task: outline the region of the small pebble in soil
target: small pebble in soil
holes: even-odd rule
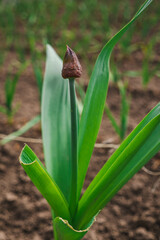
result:
[[[0,240],[6,240],[7,238],[6,239],[6,234],[4,232],[0,231]]]
[[[153,240],[155,240],[155,238],[153,234],[154,233],[152,233],[148,231],[144,228],[143,227],[139,227],[136,231],[137,239]]]
[[[6,169],[6,166],[2,164],[0,164],[0,173],[4,173]]]
[[[42,240],[42,237],[37,234],[35,234],[33,238],[33,240]]]
[[[17,200],[17,196],[11,192],[7,192],[9,193],[6,193],[5,199],[7,200],[5,201],[11,202],[15,202]]]

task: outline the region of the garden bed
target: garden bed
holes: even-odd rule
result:
[[[18,160],[19,155],[24,143],[18,141],[14,141],[0,147],[0,188],[1,192],[0,197],[0,240],[15,240],[19,239],[26,240],[49,240],[53,239],[51,216],[49,207],[46,201],[41,195],[25,173]],[[105,239],[114,240],[136,240],[159,240],[160,212],[160,176],[149,175],[142,170],[134,176],[100,213],[96,219],[96,221],[89,232],[84,238],[84,240],[101,240]],[[8,134],[22,126],[26,122],[40,112],[40,107],[37,88],[31,67],[29,67],[22,76],[19,82],[14,102],[20,102],[23,109],[21,107],[15,116],[13,125],[8,125],[5,117],[0,113],[0,134]],[[154,78],[149,84],[146,90],[142,89],[140,79],[138,78],[132,78],[129,83],[128,91],[131,97],[128,132],[129,133],[152,108],[160,101],[160,97],[159,93],[160,85],[159,79]],[[110,148],[95,148],[83,191],[115,149]],[[112,127],[106,115],[104,115],[97,142],[101,142],[108,140],[109,143],[118,144],[119,140]],[[119,115],[119,94],[117,89],[111,84],[109,88],[107,101],[117,120]],[[41,139],[41,134],[40,123],[24,135],[24,137],[37,139]],[[147,168],[153,171],[160,171],[160,155],[159,153],[148,163]],[[42,145],[37,143],[28,143],[43,162],[43,152]],[[4,103],[3,87],[5,76],[5,69],[0,76],[1,89],[0,87],[0,102]]]

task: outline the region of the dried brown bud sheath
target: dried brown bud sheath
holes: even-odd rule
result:
[[[82,68],[78,59],[75,53],[71,48],[67,46],[67,50],[65,54],[63,62],[62,77],[66,79],[67,78],[79,78],[81,76],[82,72]]]

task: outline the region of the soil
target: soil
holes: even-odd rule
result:
[[[46,201],[41,195],[25,173],[19,163],[18,156],[25,143],[14,141],[0,147],[0,240],[49,240],[53,239],[53,234],[50,209]],[[141,169],[119,192],[101,212],[97,217],[95,222],[89,232],[85,235],[84,240],[141,240],[160,240],[160,176],[156,176],[148,174]],[[27,71],[22,75],[17,87],[14,103],[20,102],[21,106],[19,110],[15,116],[13,124],[9,125],[6,120],[6,117],[0,114],[0,134],[7,134],[17,129],[40,112],[40,107],[37,87],[31,67],[28,67]],[[154,77],[145,91],[142,87],[140,78],[136,78],[129,80],[128,92],[131,97],[131,102],[129,118],[128,134],[142,119],[160,100],[160,96],[159,92],[160,86],[160,82],[158,78]],[[87,186],[112,153],[114,149],[95,149],[92,158],[87,175],[83,191]],[[113,143],[117,144],[119,140],[111,126],[108,118],[104,115],[97,142],[101,142],[107,140]],[[115,86],[110,84],[107,101],[117,119],[119,115],[119,93]],[[160,171],[160,153],[159,153],[145,166],[152,171]],[[41,138],[41,134],[40,123],[24,134],[24,137]],[[6,72],[3,68],[0,77],[0,104],[4,104],[4,93],[3,89]],[[29,143],[29,145],[43,162],[43,150],[41,144]],[[137,69],[139,65],[138,60],[133,63]],[[122,67],[127,68],[128,60]],[[14,54],[8,59],[14,59]],[[138,59],[138,54],[134,57]]]

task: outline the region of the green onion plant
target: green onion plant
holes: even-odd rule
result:
[[[150,64],[151,59],[153,55],[153,49],[155,45],[157,39],[156,38],[152,38],[152,39],[147,45],[143,46],[143,55],[144,55],[142,63],[142,73],[141,71],[142,79],[142,83],[143,87],[147,87],[147,86],[152,78],[156,73],[158,70],[160,66],[160,64],[156,64],[156,66],[155,67],[151,69]]]
[[[87,232],[94,221],[96,216],[100,211],[113,197],[131,177],[159,151],[160,147],[160,103],[147,115],[106,162],[81,197],[81,192],[100,126],[103,114],[107,93],[109,78],[109,61],[112,50],[118,41],[126,31],[143,11],[152,1],[146,0],[135,15],[128,24],[123,27],[103,48],[98,57],[94,68],[91,77],[86,94],[82,114],[80,119],[78,110],[75,89],[75,78],[80,76],[81,72],[81,68],[77,58],[72,50],[68,48],[64,59],[63,72],[62,69],[62,61],[52,48],[48,44],[47,49],[47,58],[42,97],[42,132],[44,148],[44,152],[46,169],[42,164],[38,158],[29,146],[25,145],[20,155],[20,163],[32,181],[49,203],[52,213],[54,233],[54,239],[59,240],[77,240],[82,239]]]
[[[118,135],[120,139],[120,141],[123,141],[126,135],[127,127],[128,127],[128,123],[129,105],[129,101],[127,97],[127,93],[126,88],[127,90],[126,84],[125,84],[121,82],[118,84],[119,88],[118,86],[120,93],[121,100],[120,111],[120,124],[118,124],[116,119],[112,113],[112,112],[107,104],[105,106],[104,110],[108,117],[111,123],[113,128]]]
[[[38,115],[34,117],[26,123],[19,129],[13,132],[6,136],[0,141],[0,145],[4,145],[9,142],[24,134],[24,133],[28,131],[37,124],[41,121],[41,114],[38,114]],[[39,97],[41,103],[42,94],[43,80],[43,76],[41,67],[39,66],[37,62],[32,65],[38,88],[39,92]]]
[[[28,62],[25,62],[25,63],[21,65],[18,71],[12,76],[12,74],[8,74],[5,81],[5,89],[4,87],[5,93],[5,106],[0,105],[0,112],[6,115],[8,119],[8,123],[12,123],[13,122],[13,118],[19,107],[19,105],[16,105],[13,109],[13,102],[16,89],[17,84],[19,79],[21,75],[28,65]]]
[[[111,79],[115,86],[118,88],[120,95],[121,100],[120,101],[120,125],[117,121],[112,112],[107,104],[105,106],[104,110],[108,117],[115,131],[118,135],[120,139],[120,141],[124,140],[124,138],[125,138],[128,125],[128,121],[129,107],[130,103],[127,93],[128,82],[123,82],[121,79],[123,78],[123,74],[120,74],[116,67],[115,63],[113,63]]]
[[[140,77],[141,77],[142,81],[142,85],[144,89],[146,89],[149,83],[153,77],[153,76],[158,75],[158,71],[160,67],[160,63],[156,63],[154,60],[154,66],[151,65],[151,64],[153,61],[155,55],[154,48],[156,44],[159,40],[159,37],[155,36],[157,37],[153,37],[148,44],[141,44],[142,53],[143,55],[142,66],[142,70],[137,70],[127,71],[121,74],[122,76],[126,76],[131,78]],[[117,74],[113,74],[116,75],[117,78]]]

